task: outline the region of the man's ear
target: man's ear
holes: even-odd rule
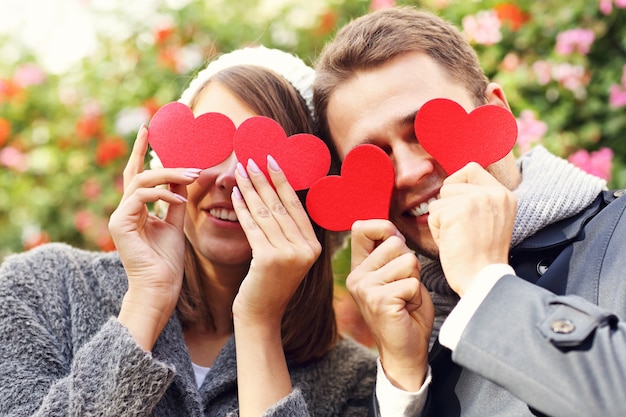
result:
[[[503,89],[499,84],[493,83],[489,83],[486,89],[485,93],[486,99],[487,97],[488,104],[495,105],[505,108],[510,111],[510,108]]]

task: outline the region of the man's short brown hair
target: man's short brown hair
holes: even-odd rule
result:
[[[349,80],[358,72],[373,69],[385,63],[393,57],[410,52],[422,52],[429,56],[445,69],[450,80],[463,85],[474,99],[476,106],[486,104],[485,93],[488,81],[482,70],[475,51],[456,27],[432,13],[406,6],[383,9],[360,17],[350,22],[339,31],[334,39],[325,46],[316,64],[316,80],[314,86],[314,103],[321,136],[330,144],[334,158],[336,154],[328,127],[327,114],[328,102],[332,94],[340,85]]]

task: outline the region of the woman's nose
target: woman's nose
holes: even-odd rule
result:
[[[235,171],[237,164],[237,160],[234,151],[228,158],[217,166],[219,172],[216,178],[216,185],[221,188],[228,190],[232,190],[236,183],[235,175]]]

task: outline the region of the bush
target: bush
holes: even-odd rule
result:
[[[100,43],[97,51],[60,75],[46,71],[32,51],[22,45],[12,61],[0,59],[0,255],[24,250],[46,241],[63,241],[84,248],[108,250],[114,249],[107,230],[108,218],[121,197],[121,173],[137,130],[162,105],[177,98],[202,62],[223,51],[258,42],[294,52],[311,64],[328,38],[345,22],[374,8],[387,6],[390,2],[353,0],[320,2],[275,1],[270,9],[267,2],[243,1],[225,3],[216,1],[170,0],[152,11],[153,20],[115,10],[96,10],[101,22]],[[517,152],[537,143],[608,180],[612,188],[626,184],[626,141],[621,139],[626,126],[626,40],[624,0],[516,1],[517,2],[432,0],[421,2],[396,2],[400,4],[418,3],[457,24],[472,39],[488,76],[504,86],[514,114],[518,119],[520,130]],[[131,29],[121,37],[112,22]],[[176,8],[163,5],[178,3]]]

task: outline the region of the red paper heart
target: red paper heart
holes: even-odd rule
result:
[[[225,115],[212,112],[202,114],[195,119],[190,107],[178,102],[171,102],[160,108],[154,115],[150,123],[148,140],[150,145],[166,168],[194,168],[205,169],[216,165],[225,160],[232,152],[232,142],[236,129],[232,121]]]
[[[476,162],[485,167],[501,159],[511,151],[517,139],[517,124],[515,119],[509,111],[499,106],[493,105],[487,105],[481,106],[468,113],[456,102],[446,99],[433,99],[424,104],[416,114],[414,128],[417,139],[423,147],[444,169],[449,175],[472,161]]]
[[[389,211],[395,176],[392,162],[386,153],[378,147],[370,144],[364,144],[353,148],[347,155],[343,163],[340,176],[334,175],[322,178],[313,184],[307,195],[306,204],[309,214],[316,223],[329,230],[336,231],[346,231],[351,229],[352,225],[356,220],[379,219],[388,219]]]
[[[294,190],[303,190],[308,188],[317,180],[327,174],[330,167],[330,151],[323,141],[314,135],[302,133],[288,137],[283,129],[277,122],[270,118],[261,116],[256,116],[245,120],[237,129],[234,140],[234,150],[238,160],[246,166],[248,159],[252,159],[269,178],[267,167],[267,155],[271,155],[278,163]]]

